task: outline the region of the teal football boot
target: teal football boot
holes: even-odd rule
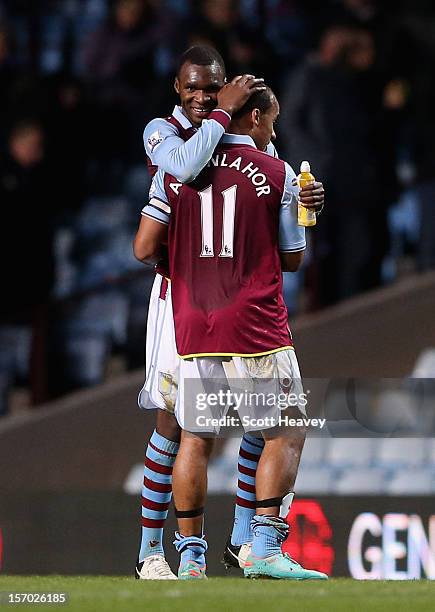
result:
[[[192,560],[180,565],[178,572],[178,580],[190,580],[207,579],[206,573],[206,565],[202,566]]]
[[[208,547],[206,540],[202,537],[194,536],[182,536],[179,532],[175,532],[175,539],[174,544],[177,550],[181,555],[180,565],[178,571],[178,580],[191,580],[206,579],[206,570],[205,553]]]
[[[263,559],[256,558],[251,554],[247,560],[244,569],[244,577],[253,579],[258,578],[285,579],[290,580],[327,580],[328,576],[324,573],[314,570],[305,569],[298,563],[294,560],[286,553],[280,553]]]

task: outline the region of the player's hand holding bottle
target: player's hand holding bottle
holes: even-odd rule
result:
[[[316,213],[320,213],[324,205],[324,191],[323,184],[314,178],[310,171],[310,164],[304,160],[301,164],[300,174],[293,180],[293,184],[300,188],[298,199],[298,224],[307,227],[312,226],[316,224]]]

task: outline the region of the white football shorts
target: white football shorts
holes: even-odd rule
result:
[[[203,357],[186,360],[180,359],[178,392],[175,407],[175,415],[180,426],[188,431],[197,432],[218,433],[221,425],[213,425],[213,419],[220,419],[236,406],[238,415],[246,431],[258,431],[274,427],[281,411],[291,406],[296,408],[306,417],[306,397],[304,393],[297,358],[294,349],[286,349],[278,352],[258,357]],[[269,417],[269,425],[265,425],[265,417]]]
[[[171,295],[171,283],[159,274],[156,274],[150,296],[147,322],[146,345],[146,373],[145,382],[138,396],[138,406],[143,409],[153,409],[158,408],[174,414],[178,385],[178,376],[180,359],[177,355]]]

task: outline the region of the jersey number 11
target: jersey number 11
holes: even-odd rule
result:
[[[234,185],[221,192],[223,197],[223,210],[222,239],[221,250],[218,257],[233,257],[234,232],[236,200],[237,185]],[[213,236],[213,203],[212,184],[199,193],[201,204],[201,215],[202,249],[199,257],[214,257]]]

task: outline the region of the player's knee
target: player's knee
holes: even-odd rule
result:
[[[202,459],[208,461],[212,451],[214,447],[214,438],[202,437],[186,432],[184,432],[182,444],[198,461]]]
[[[180,441],[181,434],[181,430],[174,415],[171,414],[166,411],[162,410],[158,410],[157,417],[156,429],[159,434],[164,437],[172,441],[176,442]]]

